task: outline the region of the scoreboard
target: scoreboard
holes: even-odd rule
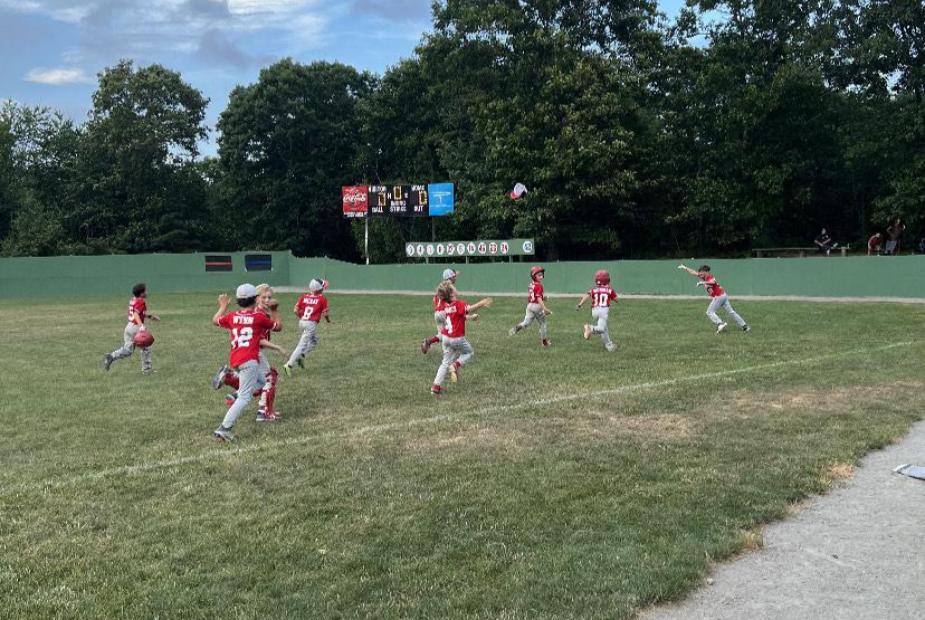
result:
[[[427,191],[425,185],[369,185],[369,217],[402,217],[427,216]]]
[[[421,217],[451,215],[454,210],[454,190],[452,182],[437,184],[405,184],[354,186],[342,186],[343,204],[344,217]]]

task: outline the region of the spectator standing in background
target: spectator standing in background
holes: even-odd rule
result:
[[[867,252],[868,256],[872,255],[879,255],[881,252],[884,239],[884,235],[880,232],[878,232],[873,235],[869,238],[867,246],[868,250]]]
[[[814,242],[817,247],[819,252],[828,255],[830,254],[831,250],[837,248],[838,244],[832,241],[832,239],[825,228],[822,228],[818,236],[814,240]]]
[[[886,231],[888,239],[887,239],[884,253],[887,255],[895,255],[900,253],[901,249],[900,243],[902,235],[905,230],[905,226],[900,218],[896,218],[894,222],[887,227]]]
[[[925,254],[925,236],[922,236],[918,244],[918,252],[921,254]]]

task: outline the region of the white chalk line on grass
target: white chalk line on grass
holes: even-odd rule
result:
[[[474,410],[445,414],[362,427],[346,432],[328,432],[314,435],[272,440],[245,446],[234,446],[199,454],[110,468],[49,481],[1,489],[0,496],[32,491],[54,489],[119,476],[129,476],[196,463],[225,460],[258,452],[272,451],[322,440],[355,437],[457,419],[462,419],[521,409],[539,408],[566,402],[610,396],[650,389],[674,386],[680,384],[720,378],[783,367],[818,363],[861,354],[869,354],[912,345],[915,341],[903,341],[875,347],[836,352],[802,359],[784,360],[734,369],[703,373],[591,391],[570,394],[503,405],[493,405]]]

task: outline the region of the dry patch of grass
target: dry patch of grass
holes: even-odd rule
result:
[[[849,480],[854,477],[855,467],[849,463],[836,463],[829,466],[824,477],[827,483]]]
[[[776,394],[763,394],[748,390],[739,390],[727,396],[719,405],[726,415],[741,417],[767,416],[790,411],[800,411],[810,413],[835,413],[852,409],[868,402],[893,399],[898,393],[913,393],[925,387],[925,381],[895,381],[870,385],[860,385],[813,388],[803,386]]]
[[[532,447],[534,437],[515,429],[508,429],[486,426],[454,430],[450,432],[442,432],[410,438],[403,443],[403,450],[417,454],[449,450],[478,451],[489,450],[498,452],[519,453]]]

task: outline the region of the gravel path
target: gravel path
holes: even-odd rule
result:
[[[764,531],[764,549],[716,567],[705,585],[680,604],[651,608],[640,615],[641,620],[739,619],[888,620],[919,620],[925,617],[925,482],[893,473],[893,467],[907,463],[925,465],[925,420],[916,424],[902,442],[865,456],[852,479],[826,495],[813,500],[808,508],[788,520],[768,526]]]

